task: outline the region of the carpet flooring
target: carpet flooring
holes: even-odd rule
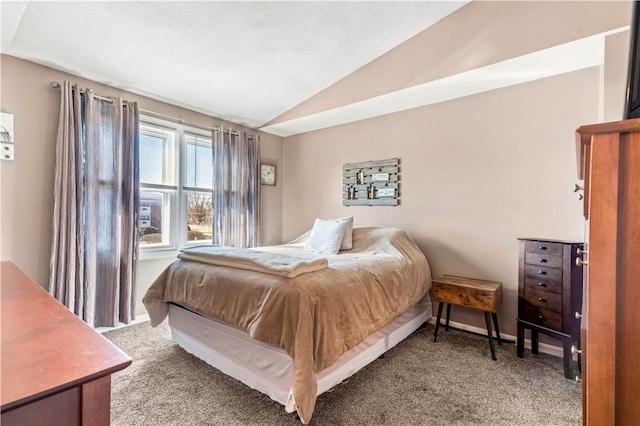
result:
[[[487,338],[455,329],[439,332],[438,343],[432,342],[433,326],[427,323],[390,351],[332,390],[319,396],[311,423],[317,425],[581,425],[581,385],[564,378],[561,358],[543,354],[533,355],[527,350],[523,359],[516,357],[515,344],[497,346],[497,361],[491,360]],[[159,425],[301,425],[295,413],[286,413],[283,406],[264,395],[227,376],[188,353],[172,342],[166,322],[155,329],[144,323],[103,333],[106,337],[133,358],[132,365],[112,376],[112,397],[111,422],[112,426]]]

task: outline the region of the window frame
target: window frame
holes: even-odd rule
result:
[[[186,160],[187,142],[186,136],[209,139],[213,144],[213,131],[166,120],[143,114],[140,114],[140,133],[144,127],[173,132],[173,185],[146,184],[140,181],[139,190],[151,192],[157,191],[169,195],[163,198],[162,231],[167,230],[170,236],[160,244],[138,244],[140,260],[160,258],[176,257],[181,249],[185,247],[213,242],[210,240],[202,240],[188,241],[188,207],[187,200],[188,192],[202,192],[200,187],[195,189],[185,187],[187,168]]]

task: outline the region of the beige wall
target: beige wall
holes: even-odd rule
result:
[[[622,118],[628,47],[628,31],[606,37],[604,65],[379,117],[284,138],[284,183],[283,234],[285,241],[310,228],[316,216],[326,218],[354,215],[356,226],[393,226],[407,229],[428,257],[434,275],[457,274],[504,282],[504,303],[498,314],[502,332],[515,335],[517,307],[518,236],[582,241],[584,225],[578,196],[571,191],[577,181],[574,131],[579,125]],[[623,26],[630,21],[630,4],[619,2],[474,2],[273,121],[277,122],[320,111],[462,71],[472,66],[479,66]],[[344,207],[341,203],[342,164],[394,157],[401,158],[401,204],[397,207]],[[484,328],[483,316],[463,309],[454,310],[452,320]]]
[[[602,115],[600,121],[605,122],[620,120],[624,115],[628,65],[629,45],[629,31],[625,31],[620,33],[609,36],[605,39],[605,62],[606,66],[602,68],[601,78],[602,76],[601,91],[602,96],[601,111]]]
[[[238,125],[231,125],[214,118],[106,86],[10,56],[1,55],[1,111],[14,114],[15,138],[15,161],[0,161],[1,194],[0,203],[0,259],[11,261],[42,286],[47,289],[51,238],[51,222],[56,133],[59,109],[59,91],[49,87],[49,82],[68,80],[79,83],[81,87],[90,87],[98,94],[118,96],[137,101],[141,108],[207,126],[214,126],[221,123],[241,130]],[[262,187],[261,216],[261,239],[266,244],[280,243],[282,232],[282,185]],[[140,261],[138,277],[138,314],[145,313],[140,301],[143,294],[150,283],[173,258]],[[278,174],[282,169],[282,138],[261,132],[261,156],[264,161],[277,166]]]
[[[517,312],[517,291],[518,237],[537,237],[583,241],[581,206],[572,190],[576,177],[574,130],[578,125],[597,121],[599,69],[593,68],[582,71],[359,122],[287,138],[284,151],[284,238],[289,239],[311,227],[315,217],[329,218],[354,215],[354,226],[395,226],[408,231],[428,257],[434,275],[448,273],[500,281],[504,283],[504,303],[498,315],[502,331],[514,335]],[[342,207],[341,202],[342,165],[346,163],[389,158],[401,158],[401,205],[396,207]],[[454,310],[453,319],[482,327],[484,317]]]

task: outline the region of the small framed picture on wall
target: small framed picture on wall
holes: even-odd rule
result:
[[[266,185],[271,185],[271,186],[275,185],[275,179],[276,169],[274,165],[261,164],[261,184]]]

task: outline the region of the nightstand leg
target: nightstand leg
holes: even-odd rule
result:
[[[524,357],[524,335],[525,331],[524,327],[521,322],[517,321],[517,342],[516,340],[517,348],[517,357],[521,358]]]
[[[491,321],[490,313],[488,312],[484,312],[485,319],[487,330],[489,341],[491,352],[492,358],[493,360],[497,360],[495,353],[495,346],[493,341]]]
[[[438,310],[433,339],[434,342],[436,342],[438,330],[440,323],[442,314],[443,306],[444,305],[443,302],[440,302],[439,305]]]
[[[500,335],[498,322],[497,317],[497,313],[492,313],[493,320],[496,332],[497,341],[500,346],[501,344],[501,339]]]
[[[570,340],[563,343],[563,356],[564,372],[565,378],[573,379],[572,363],[571,344]]]
[[[446,316],[445,330],[448,331],[449,329],[449,324],[451,308],[452,305],[450,304],[451,303],[447,304],[447,314],[446,312],[447,318]]]
[[[531,347],[532,354],[538,354],[539,340],[538,330],[531,330]]]

